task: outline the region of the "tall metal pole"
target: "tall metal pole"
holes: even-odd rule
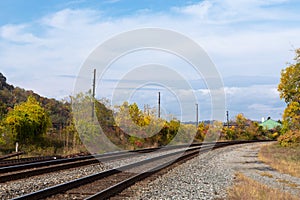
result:
[[[226,111],[227,123],[227,128],[229,128],[229,111]]]
[[[199,119],[197,118],[199,118],[198,109],[198,104],[196,104],[196,128],[197,128],[199,123]]]
[[[160,118],[160,92],[158,92],[158,118]]]
[[[92,107],[92,120],[94,120],[94,114],[95,100],[95,87],[96,83],[95,85],[96,81],[96,69],[94,69],[93,79],[92,92],[92,102],[93,100]]]

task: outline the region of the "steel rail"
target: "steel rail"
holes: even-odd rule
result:
[[[9,172],[12,172],[6,174],[0,175],[0,183],[3,182],[25,178],[32,176],[39,175],[52,172],[79,167],[97,163],[114,160],[121,159],[133,156],[133,154],[129,153],[126,153],[122,154],[101,156],[101,160],[95,159],[97,158],[92,157],[88,159],[72,159],[72,161],[68,160],[67,161],[69,162],[61,162],[63,161],[57,162],[54,166],[52,162],[51,164],[53,165],[47,166],[48,162],[42,163],[39,165],[39,168],[32,167],[29,167],[33,169],[32,170],[24,171],[19,171],[13,172],[14,168],[15,169],[20,167],[13,167],[9,168]],[[28,169],[27,166],[26,169]]]
[[[187,152],[194,151],[194,155],[199,153],[200,148],[202,153],[203,152],[208,151],[213,148],[218,148],[224,146],[231,145],[237,143],[219,143],[221,144],[211,145],[207,145],[204,147],[199,146],[195,147],[190,147],[189,149],[181,150],[180,151],[171,153],[156,157],[144,160],[124,166],[106,171],[81,178],[65,183],[57,185],[41,190],[28,194],[15,198],[16,199],[39,199],[48,197],[80,186],[103,178],[124,171],[128,170],[134,167],[140,166],[144,164],[153,162],[154,161],[172,156],[173,156]]]
[[[38,191],[28,194],[15,198],[16,199],[39,199],[48,197],[80,186],[112,175],[124,171],[128,170],[134,167],[140,166],[144,164],[153,162],[153,161],[188,152],[195,151],[190,157],[200,152],[198,151],[204,152],[213,149],[231,145],[247,143],[260,142],[264,141],[231,141],[229,142],[208,143],[203,146],[190,147],[179,151],[148,159],[147,159],[134,163],[124,166],[88,176],[81,178],[65,183],[57,185]],[[134,176],[133,180],[126,180],[126,182],[117,184],[115,187],[112,187],[101,192],[96,195],[104,195],[103,197],[108,194],[115,194],[123,190],[130,185],[134,184],[136,181],[148,176],[150,176],[146,174],[154,174],[151,172],[152,173],[148,172]],[[161,166],[156,168],[160,168],[165,165],[166,167],[173,163],[174,161],[170,163],[165,163]],[[155,172],[158,170],[154,170]],[[178,159],[181,160],[181,158]],[[265,141],[268,142],[270,141]]]
[[[135,151],[130,151],[116,152],[92,156],[92,155],[74,158],[63,159],[47,161],[43,162],[26,164],[22,165],[17,165],[8,167],[4,167],[0,168],[0,183],[25,178],[32,176],[39,175],[52,172],[84,166],[101,162],[117,160],[118,159],[124,159],[133,156],[137,156],[136,152],[139,153],[149,153],[154,151],[159,148],[151,148],[149,149],[142,149]],[[169,147],[171,148],[162,149],[163,151],[177,148],[175,146]],[[177,146],[181,148],[184,146],[182,145]]]
[[[174,161],[170,161],[168,162],[167,162],[152,168],[146,171],[147,172],[140,173],[123,181],[116,184],[93,195],[87,198],[86,199],[86,200],[90,200],[107,199],[116,195],[137,182],[142,180],[158,172],[159,171],[164,169],[168,167],[174,163]],[[241,144],[259,142],[258,141],[251,141],[239,141],[221,142],[217,143],[213,148],[214,149],[220,148],[225,146]],[[207,151],[211,149],[208,148],[204,148],[206,149],[200,149],[199,153],[198,151],[193,151],[190,153],[179,157],[176,161],[177,162],[190,158],[195,156],[201,152],[202,153]],[[265,142],[270,142],[268,141],[262,141]]]
[[[124,151],[113,152],[102,154],[84,156],[72,158],[55,159],[37,162],[22,164],[10,166],[0,167],[0,174],[3,173],[14,172],[16,171],[29,169],[34,168],[39,168],[52,165],[56,165],[66,163],[76,162],[78,161],[91,159],[95,158],[99,160],[100,161],[105,161],[112,160],[114,156],[116,159],[120,158],[124,155],[137,155],[136,153],[142,153],[140,154],[149,153],[159,150],[164,151],[181,148],[185,148],[191,146],[203,146],[213,144],[211,143],[196,143],[198,144],[186,145],[178,145],[162,147],[149,148],[136,150]],[[111,157],[112,159],[108,158]]]
[[[0,155],[0,160],[2,160],[13,157],[18,156],[24,154],[24,152],[18,152],[9,154],[1,156]]]
[[[43,156],[41,157],[33,157],[25,158],[13,159],[1,160],[0,163],[0,167],[4,167],[17,165],[31,163],[39,162],[44,161],[54,160],[58,158],[60,159],[62,157],[52,156]]]
[[[154,151],[161,150],[168,150],[195,146],[201,146],[207,145],[214,144],[214,142],[211,142],[207,143],[198,143],[178,145],[165,146],[161,147],[149,148],[135,150],[123,151],[111,152],[102,154],[82,156],[73,158],[64,158],[52,156],[39,157],[25,158],[10,160],[5,161],[5,162],[10,162],[15,165],[3,166],[1,166],[1,163],[4,162],[4,161],[0,162],[0,173],[6,173],[12,171],[23,170],[32,168],[36,168],[63,163],[74,162],[76,161],[90,159],[94,157],[100,160],[101,160],[101,157],[106,157],[109,155],[118,155],[130,153],[150,153]],[[18,160],[24,160],[19,163],[18,164]]]

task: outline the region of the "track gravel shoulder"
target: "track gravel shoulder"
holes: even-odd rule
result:
[[[268,165],[265,164],[258,159],[259,148],[255,146],[251,147],[248,147],[242,150],[236,151],[233,156],[237,157],[239,159],[235,159],[232,157],[228,160],[232,168],[242,173],[250,178],[270,187],[278,189],[284,192],[287,192],[300,197],[300,178],[294,177],[290,175],[281,173],[275,170]]]
[[[6,182],[0,184],[0,199],[9,199],[13,198],[30,193],[50,187],[55,185],[64,183],[70,181],[97,173],[104,172],[102,171],[122,166],[145,159],[149,159],[149,158],[164,154],[178,151],[178,149],[171,150],[160,152],[156,152],[145,154],[140,154],[132,155],[132,157],[111,161],[107,161],[102,163],[94,164],[68,169],[30,177]]]
[[[234,182],[236,172],[241,172],[247,176],[271,187],[275,187],[287,192],[300,196],[300,179],[284,174],[279,173],[263,163],[259,161],[257,156],[262,145],[266,145],[266,143],[255,143],[251,144],[244,144],[226,147],[205,153],[178,166],[172,169],[166,173],[151,180],[151,178],[134,185],[120,194],[124,200],[126,193],[131,195],[126,199],[226,199],[228,188],[232,186]]]

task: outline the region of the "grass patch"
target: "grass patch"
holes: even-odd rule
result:
[[[286,185],[293,188],[297,188],[298,186],[298,184],[292,182],[282,179],[278,179],[277,181]]]
[[[273,200],[275,196],[277,200],[294,200],[299,199],[299,198],[288,193],[283,192],[277,189],[274,189],[260,183],[247,177],[241,173],[236,174],[236,182],[233,187],[229,189],[228,194],[228,199],[231,200],[239,200],[243,199],[252,200]]]
[[[270,178],[273,178],[273,175],[269,173],[265,172],[264,172],[259,175],[263,176],[268,177]]]
[[[300,178],[300,145],[296,145],[288,147],[283,147],[277,144],[272,144],[270,145],[266,145],[262,147],[260,151],[258,156],[261,161],[265,163],[282,173],[290,174],[291,175]]]

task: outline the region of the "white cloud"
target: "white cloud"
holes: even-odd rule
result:
[[[67,96],[72,93],[74,79],[66,78],[61,75],[77,75],[82,64],[92,50],[104,41],[119,33],[133,29],[147,27],[158,27],[171,29],[187,35],[199,43],[208,53],[212,58],[222,76],[240,75],[272,75],[278,77],[285,63],[293,58],[293,52],[290,52],[291,44],[300,47],[300,30],[294,21],[300,19],[299,14],[282,9],[279,5],[288,1],[280,0],[258,1],[213,0],[203,2],[189,6],[173,8],[171,13],[162,13],[144,12],[121,18],[106,18],[101,11],[82,9],[65,9],[48,15],[27,24],[5,25],[0,28],[0,62],[1,70],[11,83],[33,90],[50,97],[60,97]],[[281,106],[275,86],[253,86],[241,88],[238,84],[233,87],[225,88],[229,107],[237,112],[248,112],[251,117],[257,117],[252,108],[256,106],[258,110],[262,110],[264,105],[270,105],[277,109]],[[204,89],[198,91],[202,96],[206,96],[210,93]],[[281,22],[291,20],[289,26]]]
[[[92,24],[97,23],[97,22],[101,16],[99,12],[92,10],[88,9],[78,10],[69,9],[66,9],[59,11],[51,15],[44,17],[41,21],[42,24],[48,26],[58,29],[67,30],[74,29],[75,27],[86,26],[90,24]]]
[[[233,96],[240,92],[242,89],[243,88],[235,87],[225,87],[224,90],[227,96],[228,95],[232,95]]]
[[[227,97],[227,105],[229,110],[233,116],[239,113],[243,113],[247,117],[258,120],[262,117],[270,116],[275,119],[279,119],[283,110],[285,106],[284,102],[279,100],[279,94],[276,89],[278,85],[253,85],[248,87],[239,87],[241,88],[233,87],[226,87],[225,89]]]
[[[29,32],[27,32],[26,28],[28,28],[28,26],[24,24],[20,24],[22,25],[5,25],[0,28],[0,36],[4,39],[13,42],[29,43],[33,43],[40,42],[41,40],[33,34]]]
[[[274,112],[278,112],[277,114],[281,114],[280,113],[278,113],[282,111],[281,108],[274,108],[273,106],[266,104],[259,104],[255,103],[250,105],[247,107],[251,110],[255,110],[258,113],[263,113],[263,115],[261,116],[263,116],[270,113]]]
[[[204,20],[202,23],[217,24],[224,24],[241,22],[245,21],[262,20],[283,20],[288,19],[295,18],[299,17],[299,14],[292,13],[281,9],[276,6],[289,2],[289,0],[270,0],[266,1],[254,0],[242,0],[238,1],[234,0],[206,0],[193,5],[173,9],[174,11],[179,13],[196,17],[199,19]]]
[[[206,18],[211,7],[212,7],[212,3],[209,1],[204,1],[202,2],[197,4],[191,5],[185,7],[177,8],[179,7],[175,7],[172,9],[176,12],[177,12],[188,15],[193,15],[198,17],[202,20]]]

